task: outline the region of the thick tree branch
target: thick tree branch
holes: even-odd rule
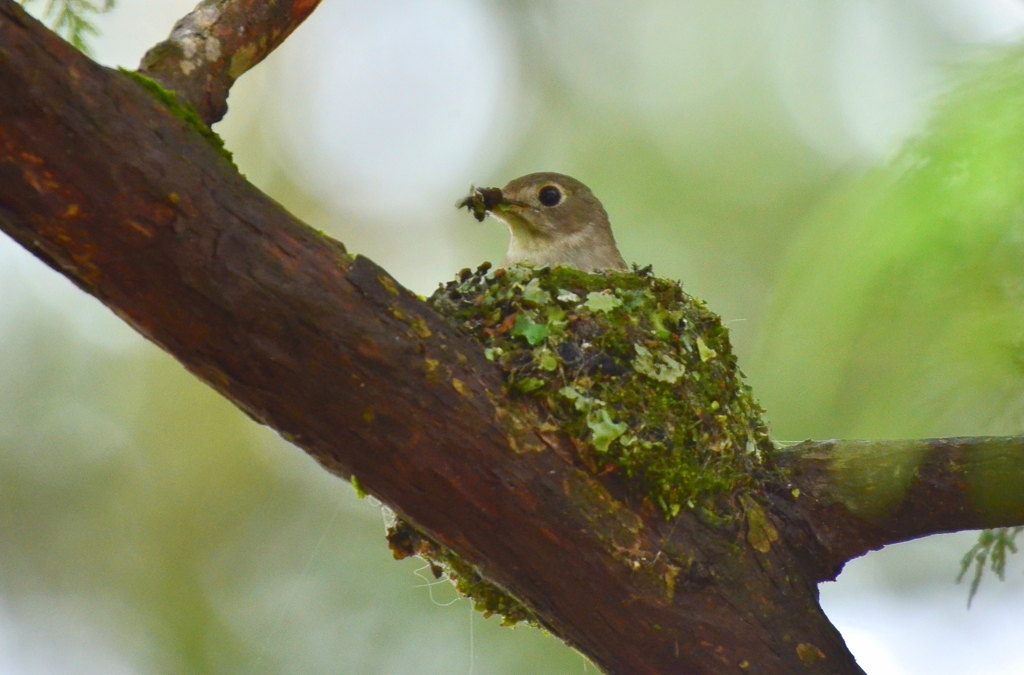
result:
[[[938,533],[1019,525],[1024,521],[1024,436],[884,441],[808,441],[780,451],[779,464],[790,470],[793,483],[811,500],[805,505],[809,524],[821,548],[821,580],[834,579],[846,561],[883,546]]]
[[[154,47],[143,57],[139,71],[155,80],[193,106],[208,126],[219,120],[226,114],[228,93],[235,80],[260,62],[283,42],[317,7],[321,0],[202,0],[195,10],[177,22],[168,38]]]
[[[12,0],[0,0],[0,225],[11,236],[109,307],[260,422],[271,425],[341,476],[357,475],[363,486],[520,599],[555,633],[585,653],[609,673],[816,673],[860,673],[840,637],[817,607],[816,591],[781,545],[764,554],[748,549],[736,558],[734,541],[745,541],[740,524],[706,524],[690,513],[674,524],[638,515],[611,496],[599,481],[544,447],[523,410],[514,427],[492,402],[505,400],[500,375],[472,344],[369,260],[349,257],[340,245],[305,226],[244,180],[222,155],[130,77],[97,66],[30,18]],[[703,548],[698,540],[714,535],[718,542]]]

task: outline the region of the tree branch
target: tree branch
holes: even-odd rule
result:
[[[7,0],[0,0],[0,223],[8,234],[101,301],[257,420],[273,427],[341,476],[357,475],[362,485],[526,604],[546,626],[610,673],[719,672],[723,669],[783,675],[808,662],[807,673],[859,673],[841,638],[816,607],[816,593],[777,546],[766,573],[752,550],[729,569],[733,590],[719,588],[707,570],[688,574],[700,547],[688,537],[716,532],[689,514],[679,526],[643,519],[613,498],[598,480],[543,447],[524,410],[511,425],[499,373],[472,344],[369,260],[349,257],[340,245],[302,224],[244,180],[218,151],[131,78],[90,62]],[[697,557],[723,557],[731,548],[722,542]],[[731,541],[743,535],[735,525],[717,533]],[[502,414],[491,401],[504,401]],[[817,656],[828,655],[830,669]]]
[[[883,546],[939,533],[1020,525],[1024,520],[1024,436],[884,441],[808,441],[785,449],[778,454],[779,463],[790,471],[793,484],[812,501],[806,505],[808,522],[823,553],[820,580],[834,579],[846,561]]]
[[[140,64],[139,72],[157,81],[165,88],[177,92],[182,99],[192,105],[208,126],[222,119],[227,110],[227,99],[230,88],[241,75],[259,63],[285,40],[317,7],[321,0],[202,0],[195,10],[177,22],[168,38],[148,51]]]

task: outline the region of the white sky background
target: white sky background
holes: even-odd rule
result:
[[[416,291],[424,294],[470,261],[460,260],[458,237],[477,224],[452,206],[471,184],[502,184],[511,177],[497,174],[529,130],[535,107],[527,90],[513,22],[497,4],[473,0],[326,0],[310,19],[269,61],[238,83],[227,120],[218,127],[248,177],[263,188],[278,185],[282,173],[317,203],[318,225],[342,240],[352,252],[366,253]],[[1024,3],[1008,0],[848,0],[826,3],[815,0],[688,2],[664,0],[624,3],[569,1],[534,4],[533,29],[543,38],[558,86],[590,102],[595,110],[636,115],[670,162],[684,153],[708,153],[731,130],[713,125],[722,92],[755,72],[774,88],[795,132],[833,166],[877,162],[919,127],[939,86],[950,46],[985,45],[1019,39],[1024,28]],[[851,563],[838,583],[822,585],[823,604],[870,675],[998,675],[1024,672],[1024,580],[1016,560],[1004,585],[988,578],[971,611],[966,610],[966,586],[953,586],[960,556],[974,541],[969,533],[904,544]],[[59,314],[83,341],[111,350],[134,349],[142,342],[110,313],[5,239],[0,240],[0,351],[6,330],[29,310]],[[145,50],[166,35],[175,20],[192,8],[192,1],[120,0],[118,10],[100,21],[104,36],[94,44],[100,62],[134,68]],[[5,621],[0,597],[0,674],[133,672],[107,661],[43,658],[54,649],[75,649],[74,630],[32,631]],[[76,612],[63,618],[76,626]]]

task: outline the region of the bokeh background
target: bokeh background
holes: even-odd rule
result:
[[[327,0],[284,46],[234,87],[226,120],[216,126],[248,178],[302,218],[379,263],[423,295],[465,267],[502,257],[507,236],[493,220],[480,224],[452,206],[471,184],[495,185],[537,169],[567,172],[589,183],[609,210],[624,256],[683,282],[729,322],[740,359],[779,439],[1022,433],[1024,412],[1024,3],[1018,0],[593,0]],[[378,508],[269,431],[258,427],[94,301],[0,235],[0,674],[272,673],[497,674],[597,672],[582,657],[538,630],[499,628],[410,561],[391,561]],[[870,675],[1024,673],[1024,574],[1013,559],[1005,583],[988,578],[968,612],[966,586],[953,583],[974,534],[964,532],[891,547],[850,563],[837,582],[821,585],[823,604]],[[101,63],[131,67],[192,5],[192,0],[119,0],[92,44]]]

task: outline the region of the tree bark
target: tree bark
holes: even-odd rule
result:
[[[820,548],[818,581],[834,579],[847,561],[883,546],[939,533],[1020,525],[1024,519],[1024,436],[881,441],[807,441],[779,452],[779,463],[790,472],[792,482],[808,499],[803,505],[806,522]]]
[[[544,443],[535,411],[505,392],[501,375],[474,344],[367,258],[349,256],[341,244],[307,227],[243,179],[222,153],[129,76],[98,66],[48,31],[9,0],[0,0],[0,229],[107,306],[258,421],[271,426],[341,477],[357,476],[362,486],[524,603],[546,627],[610,673],[727,673],[856,675],[862,672],[817,603],[817,581],[835,576],[845,559],[889,542],[942,529],[941,518],[909,506],[878,520],[857,501],[874,483],[850,483],[842,459],[874,461],[865,447],[836,443],[792,448],[780,456],[794,483],[771,486],[761,529],[778,533],[778,540],[754,539],[751,522],[722,522],[688,511],[671,522],[616,499],[599,479]],[[953,492],[964,475],[942,463],[970,455],[965,440],[945,444],[948,452],[920,465],[889,446],[892,462],[916,471],[910,494],[934,498]],[[952,527],[1021,523],[1020,508],[1007,518],[971,516],[952,507]]]
[[[219,120],[226,114],[228,93],[235,80],[260,62],[283,42],[317,7],[321,0],[202,0],[197,8],[177,22],[168,38],[148,51],[142,60],[138,71],[154,79],[167,89],[175,91],[192,105],[208,126]]]

